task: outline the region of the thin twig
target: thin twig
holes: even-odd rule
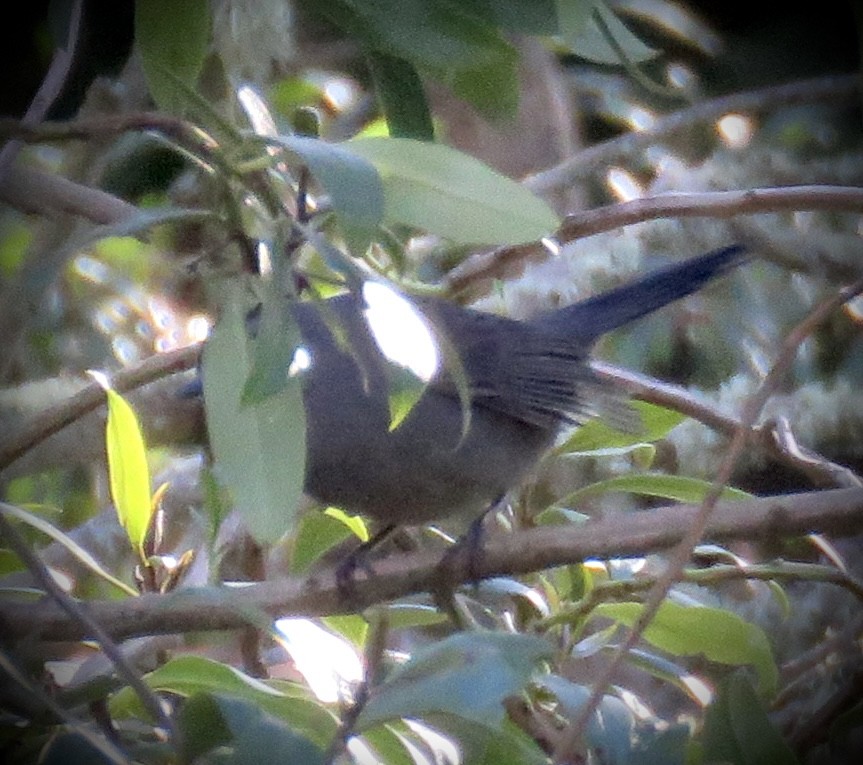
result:
[[[0,118],[0,137],[10,137],[28,143],[36,143],[101,138],[131,131],[154,131],[164,135],[186,140],[193,136],[198,136],[198,143],[205,138],[205,134],[188,121],[160,112],[128,112],[119,114],[107,114],[74,120],[41,122],[35,123],[7,118]]]
[[[74,215],[97,224],[110,224],[119,223],[141,213],[140,208],[107,192],[81,184],[59,175],[20,164],[10,168],[0,185],[0,201],[25,213],[56,216],[59,212]]]
[[[690,193],[666,193],[605,206],[567,215],[556,236],[562,242],[568,242],[635,223],[664,218],[704,217],[723,218],[741,215],[807,210],[828,210],[832,212],[863,212],[863,188],[832,185],[801,185]]]
[[[743,425],[740,419],[726,414],[715,406],[698,398],[690,390],[596,360],[591,360],[591,367],[598,377],[624,390],[634,398],[674,410],[705,425],[720,434],[730,438]],[[749,443],[757,444],[772,458],[807,476],[817,486],[825,488],[863,486],[863,480],[850,469],[808,449],[797,443],[786,419],[781,418],[750,428]]]
[[[17,666],[7,659],[7,657],[0,651],[0,670],[27,692],[38,698],[39,702],[69,729],[80,736],[89,743],[109,761],[118,765],[131,765],[132,760],[123,753],[111,739],[97,737],[94,732],[74,718],[69,712],[50,695],[44,691],[18,670]]]
[[[14,433],[0,444],[0,472],[38,443],[105,403],[104,389],[96,383],[92,383],[75,395],[30,420],[20,432]],[[150,357],[136,365],[112,374],[111,378],[114,389],[121,393],[144,385],[153,381],[194,367],[200,356],[201,345],[195,345]]]
[[[779,355],[759,388],[746,403],[740,426],[737,430],[718,470],[713,484],[704,499],[695,518],[669,556],[664,571],[648,594],[638,618],[594,685],[587,701],[562,735],[553,757],[553,762],[559,765],[567,762],[577,743],[583,738],[587,723],[597,708],[613,678],[658,611],[674,583],[678,580],[695,547],[703,537],[722,491],[729,481],[736,463],[745,448],[749,434],[765,404],[792,363],[802,342],[828,317],[863,290],[863,279],[818,304],[784,339]]]
[[[39,584],[56,604],[72,619],[80,625],[85,635],[96,640],[121,677],[134,691],[158,725],[164,729],[175,746],[178,744],[177,732],[173,721],[166,712],[158,698],[128,661],[119,647],[102,626],[89,612],[87,608],[67,594],[57,582],[46,567],[20,534],[13,524],[6,518],[5,503],[0,502],[0,531],[13,552],[18,556]]]
[[[863,213],[863,188],[832,185],[800,185],[706,192],[660,194],[583,211],[567,216],[553,238],[563,244],[626,226],[663,218],[685,218],[689,217],[728,218],[736,216],[795,211],[829,210],[835,212]],[[472,256],[448,273],[444,282],[447,290],[455,294],[463,292],[477,283],[501,277],[527,260],[547,256],[549,251],[541,241],[505,246]]]
[[[353,733],[358,719],[368,700],[373,687],[379,682],[382,663],[386,646],[389,625],[385,610],[377,609],[372,616],[370,632],[365,651],[363,679],[354,690],[352,702],[342,713],[338,729],[323,759],[325,765],[333,765],[347,749],[347,744]]]
[[[706,568],[686,569],[681,573],[679,581],[702,586],[710,586],[725,582],[738,580],[781,581],[798,581],[828,583],[843,587],[863,602],[863,583],[833,566],[782,561],[777,563],[742,565],[719,564]],[[619,580],[598,583],[592,588],[585,598],[535,625],[535,629],[544,630],[556,625],[571,623],[586,616],[599,604],[611,599],[622,599],[649,590],[656,585],[657,577],[644,576],[635,579]]]
[[[798,680],[812,669],[825,662],[830,655],[837,652],[844,647],[853,651],[857,651],[857,644],[863,632],[863,614],[859,614],[839,631],[823,640],[805,653],[783,664],[780,669],[782,685],[786,687]],[[781,704],[783,700],[777,699],[775,704]]]
[[[654,144],[671,138],[682,130],[714,121],[726,114],[734,112],[761,113],[782,106],[828,100],[849,101],[860,89],[859,76],[855,73],[821,77],[732,94],[701,102],[658,119],[652,126],[638,132],[632,132],[580,151],[553,168],[526,178],[523,182],[529,189],[541,194],[564,188],[587,177],[599,168],[633,155]]]
[[[67,37],[65,45],[56,49],[47,72],[21,123],[27,126],[35,125],[43,120],[62,89],[68,77],[78,40],[83,4],[82,0],[75,0],[69,12],[69,21]],[[11,140],[0,151],[0,185],[22,146],[22,140]]]
[[[850,678],[832,693],[827,699],[822,702],[813,715],[788,735],[789,743],[797,752],[806,752],[827,739],[832,731],[831,724],[843,713],[851,710],[858,705],[863,694],[863,669],[858,658],[856,658],[840,671],[844,675],[851,674]],[[859,733],[859,726],[855,732]]]

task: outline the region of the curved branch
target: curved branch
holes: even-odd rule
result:
[[[570,185],[588,176],[598,168],[638,152],[656,143],[669,139],[682,130],[715,120],[730,112],[761,113],[780,106],[819,101],[849,101],[861,90],[858,74],[842,74],[816,78],[729,95],[701,102],[658,119],[651,127],[637,132],[631,132],[576,153],[557,166],[524,179],[523,183],[535,193],[547,193]]]
[[[68,78],[79,36],[83,5],[82,0],[75,0],[69,13],[67,38],[64,46],[55,49],[53,57],[46,74],[22,121],[24,125],[35,125],[43,119],[58,96]],[[21,140],[10,140],[0,151],[0,182],[13,163],[22,145]]]
[[[838,308],[863,291],[863,279],[818,303],[785,337],[779,354],[759,387],[746,401],[741,418],[741,425],[736,431],[716,472],[715,479],[694,516],[686,526],[680,541],[668,555],[665,569],[646,596],[643,607],[627,634],[593,685],[590,696],[563,733],[551,758],[555,764],[564,762],[582,736],[590,717],[597,708],[612,679],[647,628],[675,583],[679,578],[696,545],[705,535],[716,512],[723,487],[728,484],[734,467],[747,445],[749,433],[757,421],[764,406],[783,378],[796,355],[801,343],[829,316]]]
[[[705,425],[721,435],[731,438],[743,425],[740,419],[727,414],[708,402],[702,400],[687,389],[593,359],[590,365],[597,376],[624,390],[634,398],[674,410]],[[797,443],[787,421],[782,419],[749,428],[748,441],[756,445],[772,458],[807,476],[815,485],[824,488],[862,486],[863,482],[854,472]]]
[[[25,427],[0,443],[0,472],[34,446],[81,417],[105,403],[104,389],[96,383],[92,383],[77,394],[31,419]],[[111,374],[113,388],[121,393],[175,373],[190,369],[198,363],[201,349],[200,344],[149,357],[137,365]]]
[[[176,727],[172,719],[168,715],[154,692],[143,680],[140,675],[127,659],[116,643],[98,621],[92,617],[87,608],[69,595],[61,586],[14,526],[6,517],[4,503],[0,502],[0,531],[16,555],[22,560],[41,587],[46,591],[53,603],[78,624],[88,635],[96,639],[105,655],[109,658],[118,674],[135,691],[145,708],[171,736],[175,743],[177,740]]]
[[[703,217],[708,218],[730,218],[735,216],[794,211],[825,210],[858,213],[863,212],[863,187],[820,185],[798,185],[709,192],[671,193],[644,197],[627,202],[617,203],[575,213],[566,217],[554,237],[563,244],[630,225],[663,218]],[[447,274],[444,285],[451,293],[459,293],[474,287],[476,283],[503,277],[527,260],[544,256],[550,252],[542,241],[502,247],[470,257]]]
[[[140,213],[139,208],[107,192],[78,183],[61,176],[26,166],[12,166],[0,181],[0,201],[23,212],[44,215],[55,215],[59,212],[81,217],[98,224],[109,224],[118,223]]]
[[[667,193],[609,205],[568,215],[557,232],[556,238],[563,243],[636,223],[663,218],[703,217],[724,218],[740,215],[794,211],[830,210],[836,212],[863,212],[863,188],[831,185],[802,185],[798,186],[774,187],[692,193]]]
[[[695,505],[675,505],[648,511],[610,513],[582,525],[543,527],[490,537],[479,555],[469,562],[462,556],[446,556],[443,568],[438,553],[395,554],[374,564],[374,576],[357,578],[350,604],[340,596],[333,571],[245,586],[241,592],[224,586],[179,590],[168,595],[145,595],[123,601],[89,601],[88,611],[114,639],[202,630],[225,630],[245,627],[256,614],[317,616],[358,611],[376,603],[438,589],[441,581],[469,583],[477,578],[522,574],[596,558],[633,557],[679,545],[700,511]],[[776,538],[813,532],[846,536],[863,531],[863,489],[855,488],[719,503],[708,524],[704,540],[720,543],[735,539]],[[86,629],[52,602],[18,603],[0,602],[0,632],[9,639],[78,640],[85,637]]]

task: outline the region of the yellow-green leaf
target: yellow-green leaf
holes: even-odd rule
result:
[[[568,507],[588,497],[614,492],[625,492],[675,501],[696,504],[702,501],[712,486],[711,482],[685,476],[677,476],[658,473],[636,473],[611,478],[591,484],[573,492],[557,503]],[[741,490],[726,486],[720,495],[722,500],[741,500],[751,498],[750,494]]]
[[[108,408],[106,431],[106,444],[111,494],[119,519],[134,549],[143,557],[143,545],[149,526],[153,508],[150,491],[150,478],[145,445],[139,421],[133,409],[119,393],[111,389],[106,378],[102,375],[91,373],[106,392]]]
[[[645,640],[660,649],[678,656],[702,655],[711,661],[731,665],[752,665],[758,674],[760,690],[767,698],[776,692],[778,681],[778,671],[767,636],[761,628],[744,620],[732,612],[717,608],[685,606],[666,600],[643,634]],[[642,603],[604,603],[597,606],[593,614],[608,617],[631,627],[640,616],[643,607]]]
[[[683,414],[667,408],[641,401],[631,401],[628,405],[638,413],[640,426],[635,434],[619,431],[600,419],[592,420],[578,427],[573,434],[561,445],[554,450],[558,454],[595,454],[609,450],[638,448],[646,443],[651,443],[663,438],[687,417]]]

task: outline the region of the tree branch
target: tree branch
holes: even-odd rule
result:
[[[578,152],[555,167],[524,179],[523,183],[534,192],[542,194],[565,187],[587,177],[598,168],[619,161],[652,145],[668,140],[681,131],[700,124],[712,122],[730,112],[762,113],[780,106],[821,101],[849,102],[860,90],[859,78],[856,74],[832,75],[744,92],[736,93],[701,102],[658,119],[652,126],[641,131],[628,133]]]
[[[121,222],[141,212],[137,207],[107,192],[80,184],[55,174],[24,166],[12,166],[0,181],[0,201],[24,212],[50,216],[65,213],[81,217],[97,224],[109,224]]]
[[[0,501],[0,531],[11,548],[22,561],[39,584],[51,598],[50,602],[86,630],[88,636],[97,640],[102,650],[111,662],[118,674],[137,694],[144,707],[170,735],[175,746],[177,745],[177,734],[175,725],[156,695],[143,680],[140,675],[128,661],[116,643],[98,621],[90,614],[88,609],[68,594],[63,589],[11,522],[6,518],[5,505]]]
[[[775,187],[689,193],[667,193],[609,205],[568,215],[558,231],[557,238],[563,243],[635,223],[665,218],[702,217],[725,218],[740,215],[806,210],[829,210],[833,212],[863,212],[863,188],[828,185],[803,185],[799,186]]]
[[[785,337],[779,354],[758,389],[745,402],[740,426],[736,431],[717,470],[715,479],[691,522],[687,526],[681,539],[668,556],[665,569],[647,595],[643,607],[636,620],[593,686],[590,696],[563,733],[551,760],[556,764],[567,761],[577,742],[581,740],[591,715],[595,712],[606,690],[628,654],[635,646],[655,616],[672,587],[679,578],[696,545],[704,536],[717,509],[722,490],[729,482],[734,467],[747,444],[748,436],[768,399],[774,392],[794,360],[801,344],[817,327],[837,309],[863,291],[863,279],[818,303]]]
[[[469,572],[462,556],[447,556],[447,570],[440,569],[440,555],[430,552],[392,555],[374,564],[375,573],[371,578],[358,576],[350,603],[343,602],[332,571],[251,585],[241,589],[214,587],[179,590],[168,595],[146,595],[122,601],[88,601],[88,613],[116,640],[137,636],[207,630],[226,630],[244,627],[262,612],[271,616],[316,616],[359,611],[371,605],[435,589],[442,578],[456,582],[470,582],[475,577],[512,576],[596,558],[634,557],[677,546],[695,521],[700,508],[689,504],[638,512],[616,512],[578,526],[543,527],[490,537]],[[812,533],[846,536],[863,531],[863,489],[855,488],[719,503],[707,526],[703,540],[720,544],[735,539],[768,539]],[[87,629],[50,601],[27,604],[7,601],[0,605],[0,632],[9,639],[79,640],[87,636]]]
[[[79,35],[82,12],[82,0],[75,0],[69,13],[67,38],[64,46],[55,49],[53,57],[46,74],[22,121],[23,125],[29,126],[39,123],[45,116],[59,94],[68,77]],[[0,183],[8,170],[12,165],[22,145],[21,140],[11,140],[0,150]]]
[[[0,442],[0,472],[34,446],[94,409],[105,403],[104,390],[96,383],[92,383],[74,396],[32,418],[21,430]],[[150,357],[137,365],[112,374],[111,378],[114,389],[121,393],[175,373],[194,367],[200,358],[201,344]]]
[[[630,225],[658,219],[695,217],[718,218],[792,211],[828,210],[834,212],[863,213],[863,188],[831,185],[798,185],[709,192],[673,193],[644,197],[627,202],[616,203],[572,214],[566,217],[553,238],[563,244]],[[507,276],[525,261],[549,255],[549,249],[541,241],[501,247],[472,256],[448,273],[443,284],[451,293],[461,293],[480,282]]]
[[[718,433],[730,438],[744,425],[739,418],[726,414],[711,404],[701,400],[687,389],[593,359],[590,366],[599,377],[624,390],[634,398],[674,410],[703,424]],[[751,427],[748,436],[749,443],[756,445],[773,459],[805,475],[817,486],[824,488],[862,486],[863,480],[852,471],[797,443],[786,418]]]

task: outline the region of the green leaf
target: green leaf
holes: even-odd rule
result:
[[[248,338],[237,290],[225,300],[221,317],[205,347],[203,357],[203,383],[209,435],[215,459],[214,472],[220,483],[228,488],[251,533],[261,542],[273,542],[289,530],[302,493],[305,467],[305,418],[299,379],[290,376],[281,391],[245,407],[240,396],[246,385],[255,350],[255,343]],[[291,345],[291,336],[282,341]]]
[[[137,596],[138,592],[124,582],[114,577],[86,550],[82,547],[71,537],[36,515],[13,505],[5,505],[2,512],[44,533],[64,548],[85,567],[127,595]],[[0,574],[4,573],[4,567],[0,561]]]
[[[574,50],[573,42],[581,39],[586,33],[589,26],[595,3],[591,0],[554,0],[560,38]]]
[[[683,606],[671,601],[665,601],[643,635],[645,640],[656,647],[677,656],[703,655],[710,661],[731,665],[752,665],[758,674],[761,693],[769,697],[775,693],[778,681],[778,672],[767,636],[761,628],[745,621],[731,612],[716,608]],[[640,603],[628,602],[624,603],[602,603],[595,608],[593,615],[607,617],[631,627],[639,617],[643,607]]]
[[[230,753],[229,762],[233,765],[255,765],[272,761],[306,763],[313,765],[324,762],[324,751],[309,739],[260,709],[253,702],[207,693],[193,695],[183,706],[178,717],[183,734],[181,738],[186,761],[190,762],[218,747],[226,747]]]
[[[385,208],[384,191],[378,171],[370,161],[347,148],[345,144],[331,144],[319,139],[300,136],[281,136],[267,139],[268,143],[280,146],[299,156],[311,173],[329,195],[336,213],[344,223],[354,227],[371,230],[382,222]]]
[[[451,737],[458,744],[459,762],[471,765],[546,765],[549,761],[547,756],[539,747],[535,740],[507,719],[503,723],[499,728],[492,729],[463,718],[449,716],[444,719],[438,717],[434,719],[435,728]],[[446,762],[452,761],[447,758],[441,758]]]
[[[360,138],[344,144],[345,149],[370,161],[380,173],[384,189],[384,222],[392,224],[407,224],[462,244],[513,244],[538,239],[554,231],[560,222],[554,212],[541,200],[519,184],[501,175],[474,158],[443,145],[396,138]]]
[[[185,94],[177,83],[182,83],[190,90],[194,90],[207,52],[210,31],[209,26],[210,13],[208,0],[135,0],[135,40],[150,91],[159,109],[181,115],[187,100]]]
[[[449,617],[438,609],[434,607],[417,603],[389,603],[386,612],[389,629],[410,629],[420,627],[426,627],[441,624],[447,622]]]
[[[111,494],[120,523],[125,530],[132,546],[143,560],[145,556],[143,548],[154,508],[151,499],[150,477],[146,450],[140,424],[134,411],[121,395],[111,389],[104,375],[91,373],[103,388],[107,396],[108,412],[106,428],[106,446]]]
[[[390,414],[389,430],[393,431],[398,428],[422,396],[426,388],[426,384],[410,370],[395,363],[391,363],[386,366],[388,385],[388,398]]]
[[[423,313],[420,306],[409,300],[388,284],[370,279],[363,286],[362,292],[366,305],[363,314],[376,344],[389,363],[385,367],[390,415],[389,430],[395,430],[407,416],[424,393],[427,383],[436,373],[440,363],[440,349],[444,341],[440,338],[436,327]]]
[[[439,713],[455,715],[495,729],[499,728],[504,718],[503,699],[525,687],[537,661],[551,656],[552,648],[544,639],[530,635],[482,632],[456,634],[419,650],[403,665],[394,670],[384,683],[374,688],[357,721],[357,729],[361,730],[392,719],[418,717]]]
[[[635,649],[629,652],[627,659],[631,665],[647,672],[654,677],[674,685],[687,695],[697,704],[704,706],[711,697],[711,687],[706,681],[679,665],[662,656],[646,651]]]
[[[603,0],[571,0],[576,4],[580,4],[587,10],[592,10],[585,25],[582,20],[583,9],[570,8],[561,14],[561,31],[564,43],[574,55],[600,64],[615,65],[622,65],[621,57],[609,41],[596,20],[595,15],[599,15],[613,38],[631,62],[643,62],[656,57],[658,52],[647,45],[627,28]],[[566,3],[566,0],[559,0],[559,4]]]
[[[642,473],[619,476],[594,483],[573,492],[557,503],[566,506],[574,505],[588,497],[613,492],[626,492],[693,504],[701,503],[713,484],[704,480],[683,476],[678,476],[656,473]],[[724,500],[741,500],[751,498],[749,493],[730,487],[724,487],[719,497]]]
[[[639,721],[623,701],[611,693],[604,695],[595,712],[590,716],[585,733],[586,742],[591,750],[602,756],[596,757],[598,761],[626,765],[683,765],[687,760],[687,745],[689,741],[689,730],[687,724],[665,725],[659,731],[653,723]],[[579,714],[590,695],[590,688],[576,683],[557,675],[550,674],[540,679],[539,684],[545,687],[556,696],[563,712],[571,718]]]
[[[487,15],[491,22],[505,30],[535,35],[549,36],[557,33],[559,28],[558,15],[558,0],[495,0],[491,2],[484,0],[463,0],[461,7],[479,16]],[[582,0],[575,0],[576,5],[581,4]]]
[[[743,674],[738,672],[723,680],[716,696],[706,711],[702,736],[702,761],[706,763],[728,762],[737,765],[795,765],[798,761],[793,752],[770,721],[761,701]]]
[[[362,651],[366,643],[369,630],[369,623],[363,616],[356,614],[343,614],[323,617],[322,621],[331,631],[335,632],[360,651]]]
[[[637,433],[626,433],[615,429],[600,419],[591,420],[578,427],[568,439],[554,450],[554,454],[593,454],[611,449],[620,449],[652,442],[665,438],[674,428],[686,419],[685,415],[664,407],[640,401],[630,401],[629,406],[637,412],[641,425]]]
[[[210,693],[242,700],[253,704],[261,710],[289,724],[292,729],[300,732],[318,745],[327,745],[336,731],[336,723],[331,714],[298,685],[285,681],[273,680],[261,681],[227,665],[200,656],[186,655],[175,658],[143,677],[148,686],[157,691],[168,692],[184,697],[190,697],[199,693]],[[124,687],[109,700],[109,709],[112,715],[121,719],[147,718],[137,695],[128,687]]]
[[[390,135],[428,141],[434,140],[434,127],[422,83],[414,67],[408,61],[376,52],[369,52],[366,57],[377,94],[384,112]]]
[[[621,700],[609,694],[605,694],[595,712],[590,716],[586,730],[586,737],[589,747],[604,752],[603,760],[613,763],[624,763],[630,760],[634,739],[634,719],[632,714]],[[564,714],[571,717],[578,714],[590,696],[590,689],[557,675],[550,674],[540,679],[540,684],[550,691],[556,696]]]
[[[272,282],[268,282],[264,287],[260,312],[260,320],[252,350],[252,368],[244,386],[241,398],[241,405],[259,404],[269,397],[283,392],[291,383],[289,371],[301,344],[301,335],[286,306],[286,301]]]
[[[292,574],[299,575],[308,571],[312,564],[320,558],[323,554],[353,535],[342,521],[322,512],[309,512],[302,518],[293,541],[290,568]]]
[[[471,7],[445,0],[379,0],[373,3],[362,0],[319,0],[309,6],[311,10],[324,15],[362,43],[366,49],[404,60],[422,72],[450,85],[463,78],[482,72],[491,77],[497,88],[462,87],[464,97],[481,96],[473,105],[493,115],[501,114],[501,102],[495,102],[495,95],[503,95],[502,103],[508,111],[515,101],[510,95],[517,92],[517,53],[496,27],[490,13],[476,14],[477,6]]]
[[[9,277],[16,273],[24,261],[33,238],[32,229],[16,219],[12,219],[10,212],[6,210],[6,219],[0,222],[0,276]]]
[[[322,87],[308,80],[297,77],[287,77],[272,84],[267,93],[267,102],[281,115],[287,118],[292,118],[296,109],[303,106],[314,107],[319,103],[323,95]]]
[[[418,765],[425,762],[432,762],[425,759],[419,760],[410,754],[416,753],[416,749],[408,749],[408,742],[415,746],[419,743],[420,751],[425,749],[421,738],[403,723],[396,723],[375,728],[364,733],[360,739],[372,749],[372,755],[367,761],[377,763],[384,763],[388,765]],[[356,765],[362,765],[359,760],[355,758]]]

